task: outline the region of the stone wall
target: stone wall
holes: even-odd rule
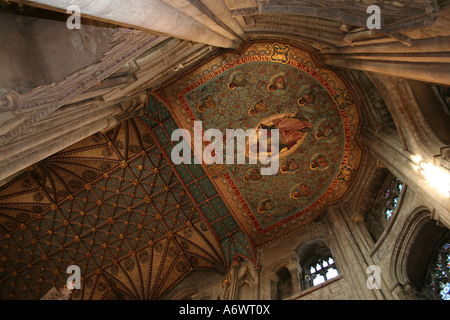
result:
[[[78,70],[94,63],[101,59],[104,53],[111,49],[112,45],[110,41],[113,34],[118,30],[109,28],[99,23],[90,22],[83,20],[82,28],[70,30],[66,27],[65,15],[58,16],[58,19],[34,19],[25,15],[17,15],[0,8],[0,41],[2,45],[0,49],[0,68],[2,75],[0,79],[0,88],[11,90],[21,93],[28,91],[38,86],[56,82],[63,79]]]
[[[420,191],[411,186],[405,186],[401,199],[390,221],[378,240],[375,243],[367,230],[365,223],[357,218],[350,218],[351,214],[343,204],[328,208],[323,221],[298,230],[276,241],[257,248],[257,262],[241,261],[234,264],[229,275],[215,274],[206,280],[204,271],[193,273],[169,293],[167,297],[180,297],[185,292],[190,292],[193,299],[216,298],[238,300],[244,299],[272,300],[277,299],[276,285],[279,280],[276,273],[284,267],[289,271],[292,282],[290,295],[284,298],[288,300],[378,300],[420,299],[420,295],[416,292],[415,285],[410,278],[411,257],[423,254],[413,251],[413,245],[418,238],[422,228],[426,223],[437,224],[444,228],[449,228],[444,224],[436,221],[436,203]],[[317,286],[302,290],[300,288],[301,259],[299,255],[300,250],[308,244],[319,240],[324,241],[331,250],[339,275]],[[374,288],[374,282],[369,281],[374,271],[368,270],[369,266],[379,267],[379,288]],[[429,258],[424,256],[422,260]]]

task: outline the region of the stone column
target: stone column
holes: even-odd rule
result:
[[[397,43],[376,44],[361,46],[345,47],[334,50],[326,51],[321,54],[324,59],[326,64],[334,67],[345,68],[374,72],[402,78],[446,85],[450,85],[450,67],[448,54],[450,51],[450,37],[434,37],[434,38],[415,40],[410,47]]]
[[[408,284],[404,286],[398,283],[393,287],[391,291],[393,296],[397,297],[400,300],[416,300],[415,294],[415,290]]]
[[[278,287],[277,289],[278,282],[278,278],[275,272],[273,272],[267,275],[267,276],[269,292],[269,296],[267,298],[271,300],[277,300],[278,298]]]
[[[230,285],[230,291],[228,299],[230,300],[234,300],[237,298],[238,282],[238,275],[240,267],[240,261],[235,259],[232,263],[230,270],[230,280],[231,278]]]
[[[291,257],[289,258],[290,262],[286,267],[289,270],[291,277],[292,288],[291,297],[297,295],[301,292],[300,288],[300,284],[298,274],[299,265],[295,253],[292,253]]]
[[[256,292],[255,297],[256,301],[261,299],[261,267],[262,269],[261,260],[262,252],[263,252],[262,248],[258,247],[256,250],[256,261],[254,265],[255,277],[255,288]]]
[[[335,240],[334,247],[329,246],[332,251],[338,270],[346,270],[343,275],[350,286],[353,287],[354,293],[356,299],[377,299],[377,294],[371,290],[367,288],[367,282],[368,274],[365,273],[368,266],[361,251],[345,218],[339,207],[329,207],[325,215],[325,218],[328,222],[331,235]],[[338,256],[335,251],[340,251]]]
[[[256,265],[254,266],[255,276],[255,288],[256,292],[255,297],[256,300],[260,300],[260,293],[261,287],[260,283],[261,275],[261,267],[260,265]]]
[[[100,1],[80,0],[75,2],[70,0],[29,0],[28,4],[65,12],[70,5],[78,5],[81,10],[81,14],[97,20],[104,21],[128,27],[131,27],[145,31],[168,35],[178,38],[207,44],[218,47],[230,48],[234,48],[238,45],[233,41],[221,35],[174,8],[159,0],[133,0],[132,3],[128,0],[106,0]]]
[[[208,7],[212,12],[215,16],[221,20],[231,29],[242,39],[245,39],[245,34],[238,22],[233,18],[229,9],[224,0],[202,0],[201,2],[208,6]]]
[[[161,0],[165,3],[197,21],[205,26],[209,29],[216,32],[224,37],[232,40],[236,40],[239,36],[226,24],[210,9],[215,8],[220,4],[220,1],[215,0],[207,5],[204,4],[204,1],[196,0]],[[224,11],[220,10],[223,12],[229,11],[225,4]],[[217,13],[221,13],[218,10]]]
[[[434,63],[425,63],[394,61],[380,61],[380,59],[372,60],[362,60],[352,59],[350,57],[335,58],[327,59],[326,63],[332,67],[347,68],[365,71],[375,72],[403,78],[445,85],[450,85],[450,64]]]

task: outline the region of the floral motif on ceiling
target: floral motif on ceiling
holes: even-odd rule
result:
[[[77,265],[81,268],[82,288],[73,292],[72,299],[158,299],[192,271],[200,269],[214,269],[225,274],[226,268],[221,246],[214,232],[198,211],[170,164],[156,144],[152,132],[141,119],[135,118],[120,125],[106,134],[98,133],[40,162],[0,189],[0,299],[41,299],[52,287],[61,288],[69,276],[66,272],[68,266]]]
[[[240,54],[222,54],[170,84],[162,91],[171,106],[171,111],[182,127],[193,132],[193,121],[202,121],[203,130],[218,129],[225,134],[227,129],[278,129],[280,133],[280,169],[276,175],[261,175],[261,164],[250,164],[251,142],[247,142],[247,164],[231,164],[207,166],[210,177],[234,214],[257,245],[279,235],[279,227],[289,231],[313,221],[323,213],[326,206],[342,197],[359,167],[361,152],[356,140],[360,125],[360,119],[355,101],[345,83],[334,72],[318,68],[307,53],[293,46],[276,43],[253,43]]]

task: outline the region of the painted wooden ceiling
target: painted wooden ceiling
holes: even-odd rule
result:
[[[83,289],[74,291],[73,299],[157,299],[190,272],[195,269],[212,268],[224,273],[226,269],[225,258],[216,236],[202,218],[166,159],[156,144],[151,131],[143,121],[137,117],[122,124],[106,134],[98,133],[29,168],[28,172],[3,187],[0,193],[1,222],[0,235],[0,299],[39,299],[54,286],[58,288],[62,287],[68,277],[66,270],[69,265],[81,266]]]
[[[217,55],[174,80],[158,91],[150,92],[142,115],[126,121],[107,133],[98,133],[38,163],[0,189],[0,299],[39,299],[53,287],[63,287],[68,276],[66,270],[69,265],[79,265],[82,270],[82,289],[73,291],[72,299],[159,299],[193,270],[213,269],[225,274],[236,257],[256,261],[255,248],[312,223],[322,216],[327,205],[339,200],[348,188],[359,166],[361,155],[356,139],[360,124],[357,108],[349,90],[339,77],[329,70],[318,68],[306,52],[287,44],[261,42],[251,44],[242,51]],[[257,174],[260,166],[239,166],[194,164],[172,164],[170,154],[175,142],[171,141],[171,133],[180,127],[193,131],[193,120],[203,120],[206,129],[253,128],[262,123],[269,125],[274,118],[288,118],[300,113],[311,126],[301,141],[296,141],[282,159],[280,170],[276,175],[263,177]]]
[[[327,206],[341,199],[350,186],[351,182],[358,171],[362,153],[357,140],[361,123],[359,110],[346,83],[333,71],[318,67],[309,53],[293,45],[268,41],[255,42],[249,44],[239,52],[226,52],[217,55],[164,86],[154,94],[170,111],[174,118],[173,125],[166,131],[167,135],[156,134],[170,155],[170,135],[173,129],[178,127],[186,129],[194,136],[194,126],[200,123],[204,132],[209,129],[216,129],[222,132],[225,142],[227,129],[243,130],[263,128],[274,128],[280,131],[280,168],[275,175],[263,175],[260,170],[264,165],[250,163],[251,152],[249,150],[244,164],[228,164],[225,155],[223,164],[204,165],[208,177],[245,233],[254,246],[263,245],[299,228],[311,224],[320,219]],[[175,170],[184,170],[182,165],[177,165]]]

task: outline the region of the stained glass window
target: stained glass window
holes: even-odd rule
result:
[[[386,220],[389,222],[399,202],[400,196],[403,189],[403,184],[398,178],[393,178],[387,185],[384,192],[384,196],[382,200],[381,210]]]
[[[431,287],[438,297],[443,300],[450,300],[450,238],[448,238],[442,242],[437,251],[437,253],[429,270],[429,275],[428,279]]]

